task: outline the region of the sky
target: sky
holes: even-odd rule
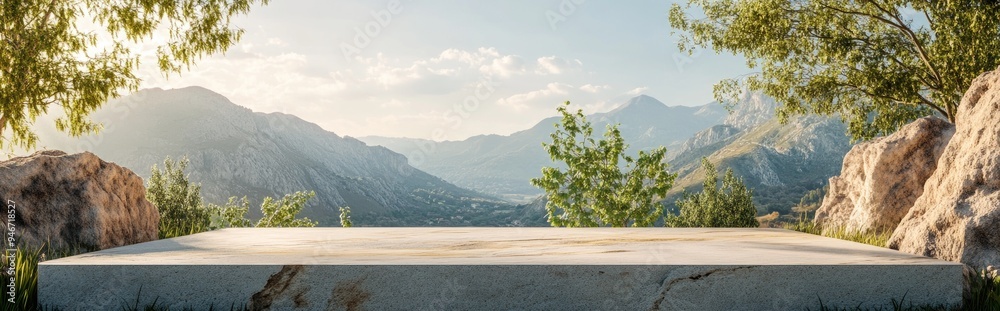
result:
[[[237,104],[259,112],[291,113],[339,135],[406,137],[438,140],[459,140],[482,134],[508,134],[529,128],[545,117],[556,115],[556,107],[567,100],[588,113],[608,111],[640,93],[652,96],[669,105],[702,105],[712,101],[712,85],[722,79],[750,73],[742,57],[700,50],[691,55],[679,51],[667,17],[672,1],[524,0],[487,1],[431,0],[279,0],[233,20],[233,24],[246,30],[241,41],[225,53],[206,57],[184,73],[166,78],[155,70],[155,62],[145,61],[140,71],[143,88],[177,88],[196,85],[218,92]]]

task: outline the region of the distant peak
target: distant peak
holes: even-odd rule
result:
[[[626,104],[634,103],[649,102],[653,102],[662,104],[661,102],[654,98],[650,96],[643,94],[641,94],[637,96],[630,99]]]
[[[204,87],[195,85],[191,85],[193,86],[189,86],[178,88],[169,89],[169,91],[173,91],[189,93],[199,93],[212,94],[216,94],[221,96],[222,95],[214,91]]]
[[[611,111],[611,113],[626,111],[647,111],[650,109],[660,109],[668,107],[664,103],[650,96],[644,94],[632,98],[627,101],[621,105],[617,108]]]

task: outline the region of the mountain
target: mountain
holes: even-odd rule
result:
[[[744,94],[743,98],[734,106],[734,110],[721,125],[717,125],[696,134],[682,145],[681,151],[670,160],[671,168],[680,174],[665,203],[672,205],[682,190],[698,191],[705,175],[700,166],[700,158],[707,157],[721,171],[731,167],[735,174],[742,177],[749,188],[754,190],[754,199],[759,211],[767,213],[774,211],[788,213],[790,208],[799,202],[800,198],[811,190],[823,187],[831,176],[839,174],[843,158],[852,146],[844,125],[838,117],[804,116],[793,117],[784,126],[774,117],[777,104],[771,99],[759,94]]]
[[[355,224],[411,226],[418,225],[504,225],[506,215],[517,214],[516,208],[498,200],[454,185],[410,166],[404,156],[383,147],[372,147],[354,138],[342,137],[292,115],[277,113],[259,113],[234,104],[221,95],[200,87],[169,90],[151,89],[111,101],[91,116],[107,126],[101,135],[72,140],[63,135],[40,133],[42,145],[71,152],[90,151],[107,160],[128,168],[147,179],[152,165],[161,165],[165,157],[177,159],[185,156],[191,160],[187,172],[191,181],[202,184],[202,194],[208,202],[223,203],[231,196],[247,196],[257,205],[264,196],[277,196],[303,190],[312,190],[317,193],[301,214],[329,227],[338,225],[339,206],[351,206]]]
[[[512,201],[526,203],[539,195],[541,191],[529,184],[529,179],[541,176],[541,167],[555,165],[541,146],[543,142],[548,142],[560,117],[552,117],[543,120],[530,128],[507,136],[493,135],[476,136],[460,141],[435,142],[421,139],[376,137],[372,136],[358,138],[370,145],[380,145],[407,156],[411,165],[460,186],[503,198]],[[725,109],[716,103],[696,107],[680,106],[669,107],[652,97],[642,95],[631,99],[608,112],[592,114],[587,117],[595,129],[595,135],[601,135],[608,124],[618,124],[623,137],[630,146],[630,153],[666,145],[668,149],[679,148],[682,143],[697,132],[722,122],[727,116]]]

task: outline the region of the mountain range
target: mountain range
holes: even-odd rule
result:
[[[697,133],[682,145],[681,149],[669,161],[671,169],[680,174],[665,201],[669,206],[679,197],[682,191],[699,191],[705,176],[700,163],[702,158],[706,158],[721,171],[731,168],[754,192],[754,201],[760,213],[769,213],[775,211],[786,214],[808,191],[824,187],[830,177],[838,174],[844,157],[853,145],[846,133],[846,127],[837,116],[827,117],[813,115],[792,117],[783,125],[774,116],[777,103],[761,94],[747,93],[733,107],[733,111],[722,124],[716,125]]]
[[[421,139],[393,138],[371,136],[358,138],[370,145],[379,145],[408,156],[411,165],[460,186],[516,202],[525,203],[540,195],[541,191],[528,183],[531,178],[540,177],[542,167],[555,165],[541,146],[543,142],[551,142],[550,134],[554,131],[560,117],[551,117],[541,121],[531,128],[505,136],[497,135],[479,135],[460,141],[435,142]],[[587,117],[595,130],[595,135],[600,136],[608,125],[619,124],[619,130],[630,147],[630,152],[653,149],[662,145],[671,150],[678,148],[695,133],[724,121],[727,117],[727,111],[719,104],[710,104],[696,107],[682,106],[669,107],[651,96],[641,95],[631,99],[609,112],[592,114]]]
[[[340,206],[351,206],[356,224],[375,226],[457,226],[545,225],[544,200],[538,199],[542,192],[528,183],[546,166],[556,166],[542,148],[560,119],[554,117],[545,119],[528,129],[508,135],[482,135],[459,141],[438,142],[406,138],[365,137],[358,139],[338,135],[290,114],[254,112],[202,87],[167,90],[149,89],[111,101],[90,116],[107,127],[100,134],[73,139],[39,125],[40,145],[69,152],[90,151],[148,178],[151,166],[161,164],[165,158],[189,158],[188,177],[202,186],[202,194],[208,202],[222,204],[231,196],[248,196],[252,202],[308,189],[317,193],[300,215],[320,221],[320,225],[337,226]],[[838,174],[843,157],[851,146],[843,124],[835,117],[801,116],[780,124],[774,117],[777,104],[765,96],[748,92],[728,111],[717,102],[699,106],[667,106],[650,96],[636,96],[609,112],[587,115],[599,137],[607,125],[618,124],[631,153],[667,145],[670,170],[679,174],[674,186],[664,201],[669,207],[684,191],[697,191],[703,178],[699,160],[707,157],[720,171],[731,168],[754,190],[754,200],[762,214],[774,211],[785,213],[808,191],[823,187],[829,177]]]
[[[708,158],[721,171],[731,168],[755,191],[754,201],[761,213],[776,211],[787,213],[807,191],[823,187],[829,178],[839,172],[843,157],[852,146],[838,117],[806,116],[793,117],[784,125],[775,118],[776,101],[760,94],[747,92],[727,111],[724,106],[716,102],[700,106],[667,106],[654,98],[644,95],[633,98],[608,112],[587,115],[599,137],[608,124],[618,124],[624,139],[630,146],[629,154],[666,145],[670,169],[679,175],[674,186],[664,201],[669,207],[685,191],[699,191],[705,175],[701,168],[701,158]],[[529,184],[529,179],[540,176],[541,167],[559,165],[552,162],[540,145],[551,140],[549,136],[559,119],[554,117],[541,121],[531,128],[507,136],[493,135],[477,136],[461,141],[437,142],[406,138],[364,137],[358,138],[371,145],[380,145],[403,154],[414,155],[409,158],[410,164],[455,184],[519,203],[537,214],[543,203],[535,200],[542,192]]]
[[[495,198],[462,188],[408,165],[404,156],[383,147],[373,147],[351,137],[342,137],[292,115],[277,113],[259,113],[235,104],[221,95],[200,87],[168,90],[148,89],[111,101],[90,116],[107,127],[98,135],[74,139],[52,132],[39,132],[42,145],[70,152],[90,151],[102,158],[128,168],[144,178],[149,178],[152,165],[161,165],[166,157],[190,159],[188,174],[191,181],[201,184],[203,197],[210,203],[224,204],[230,196],[247,196],[257,205],[264,196],[278,197],[297,191],[316,191],[316,197],[310,201],[300,215],[319,221],[322,226],[339,226],[339,206],[351,206],[355,224],[380,226],[459,225],[500,225],[509,222],[502,217],[516,214],[513,206]],[[251,208],[251,217],[259,217],[259,212]]]

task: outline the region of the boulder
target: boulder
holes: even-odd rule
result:
[[[955,131],[954,125],[940,118],[924,117],[904,126],[895,133],[855,145],[844,158],[841,174],[829,179],[829,190],[815,216],[815,222],[826,230],[842,226],[849,231],[892,231],[913,205],[915,200],[923,193],[925,181],[936,171],[936,163]]]
[[[959,262],[981,269],[988,266],[1000,264],[1000,67],[998,71],[988,72],[976,78],[960,102],[956,116],[956,131],[937,164],[938,168],[925,183],[923,193],[902,220],[889,240],[889,247],[905,252]]]
[[[14,239],[19,246],[36,248],[45,244],[51,249],[67,249],[83,251],[103,249],[155,240],[158,236],[159,215],[155,206],[146,199],[143,180],[129,169],[107,162],[88,152],[70,155],[60,151],[49,150],[0,162],[0,175],[4,179],[0,184],[0,198],[7,204],[2,221],[5,234],[10,231],[8,219],[13,219]],[[9,248],[5,235],[5,248]]]

